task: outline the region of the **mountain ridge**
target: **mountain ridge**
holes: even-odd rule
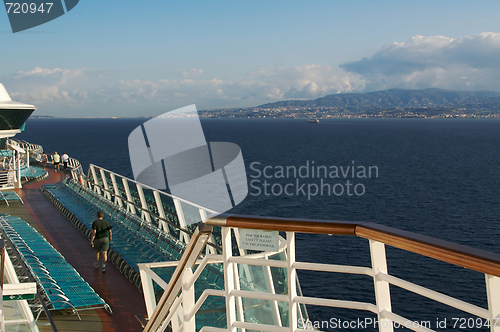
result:
[[[264,104],[254,107],[204,111],[202,116],[207,117],[269,117],[273,118],[286,117],[295,117],[299,118],[310,117],[326,118],[331,117],[466,117],[500,117],[500,92],[484,90],[478,91],[468,91],[448,90],[436,88],[428,88],[424,89],[392,89],[361,93],[347,93],[333,94],[310,100],[287,100]]]
[[[258,106],[262,108],[271,106],[276,107],[283,105],[292,105],[306,107],[310,104],[334,106],[346,108],[353,107],[356,109],[363,107],[377,107],[381,108],[396,107],[415,107],[438,106],[444,106],[452,104],[468,102],[491,102],[490,98],[500,98],[500,92],[484,90],[478,91],[470,91],[448,90],[436,88],[429,88],[425,89],[389,89],[385,90],[361,93],[347,93],[333,94],[323,97],[311,100],[291,100],[269,103]],[[372,105],[367,105],[367,103],[372,103]],[[374,100],[378,97],[379,100]]]

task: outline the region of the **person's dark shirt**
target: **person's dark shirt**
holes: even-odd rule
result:
[[[93,230],[96,230],[96,233],[95,238],[97,239],[102,238],[109,237],[109,230],[112,228],[110,224],[105,220],[101,219],[98,219],[93,222],[92,227]]]

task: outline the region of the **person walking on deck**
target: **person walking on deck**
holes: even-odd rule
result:
[[[52,157],[54,165],[54,168],[56,171],[59,170],[59,166],[61,159],[57,152],[54,152],[54,155]]]
[[[65,153],[67,152],[63,152],[63,155],[61,157],[64,167],[65,170],[67,170],[68,166],[69,156]]]
[[[93,222],[92,226],[91,245],[94,249],[95,253],[95,261],[93,265],[96,269],[99,267],[99,258],[101,252],[103,259],[102,268],[102,273],[106,272],[107,252],[109,248],[109,242],[112,238],[111,225],[105,220],[103,220],[103,213],[104,212],[100,211],[96,214],[98,219]]]
[[[45,152],[46,151],[44,151],[41,158],[41,162],[43,166],[44,171],[46,169],[46,165],[48,160],[48,158]]]

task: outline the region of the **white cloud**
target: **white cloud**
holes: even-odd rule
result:
[[[87,80],[86,69],[62,69],[58,68],[50,69],[46,69],[37,67],[27,71],[19,71],[11,75],[2,78],[2,82],[6,85],[11,96],[15,100],[25,102],[37,105],[47,103],[72,103],[76,106],[81,106],[88,98],[88,94],[84,91],[73,88],[75,83]]]
[[[290,99],[319,97],[332,93],[353,91],[360,88],[360,82],[355,82],[349,77],[338,77],[329,66],[307,65],[288,68],[272,68],[264,67],[256,69],[243,77],[230,80],[222,80],[216,77],[206,77],[202,69],[192,69],[182,72],[182,79],[142,80],[136,79],[118,80],[116,84],[102,86],[102,75],[90,69],[47,69],[37,68],[27,71],[21,71],[1,79],[7,87],[13,98],[40,106],[47,106],[51,108],[65,108],[69,110],[86,106],[96,112],[101,109],[123,107],[135,108],[136,113],[144,109],[160,113],[165,107],[170,109],[194,103],[201,109],[255,106],[264,103]]]
[[[338,68],[315,64],[290,67],[261,67],[240,76],[221,79],[200,68],[180,69],[179,75],[157,80],[123,76],[124,72],[106,72],[106,78],[97,70],[85,68],[61,69],[34,68],[30,70],[17,72],[0,78],[14,100],[37,105],[43,110],[56,110],[60,113],[72,112],[71,115],[102,115],[107,112],[128,110],[127,115],[150,115],[194,103],[201,109],[256,106],[265,103],[289,99],[312,99],[335,93],[378,90],[389,88],[418,88],[437,87],[451,89],[478,90],[500,90],[500,34],[486,32],[456,39],[444,36],[415,36],[408,41],[386,45],[370,57],[343,64]]]
[[[197,77],[203,74],[203,70],[201,69],[191,69],[188,71],[183,71],[182,74],[183,77]]]
[[[468,36],[457,39],[441,36],[415,36],[407,42],[395,43],[385,46],[369,58],[343,64],[339,66],[348,72],[360,75],[366,82],[365,90],[379,90],[389,88],[418,88],[437,87],[451,89],[478,90],[479,89],[500,90],[500,33],[485,32],[472,36]]]
[[[342,92],[350,92],[361,87],[362,82],[354,80],[350,76],[338,77],[334,71],[330,66],[312,65],[307,65],[303,66],[296,66],[292,68],[281,68],[273,69],[259,68],[255,75],[262,84],[260,87],[271,90],[266,94],[271,99],[308,99],[321,97],[328,94],[332,94]]]

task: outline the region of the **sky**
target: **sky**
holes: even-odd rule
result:
[[[329,94],[374,91],[394,88],[417,89],[433,87],[458,90],[500,90],[500,1],[386,1],[293,1],[249,1],[81,0],[74,9],[53,21],[22,32],[12,33],[6,11],[0,9],[0,80],[14,100],[35,105],[39,109],[33,114],[71,117],[102,116],[152,116],[192,104],[200,110],[207,109],[248,107],[289,99],[315,99]]]

